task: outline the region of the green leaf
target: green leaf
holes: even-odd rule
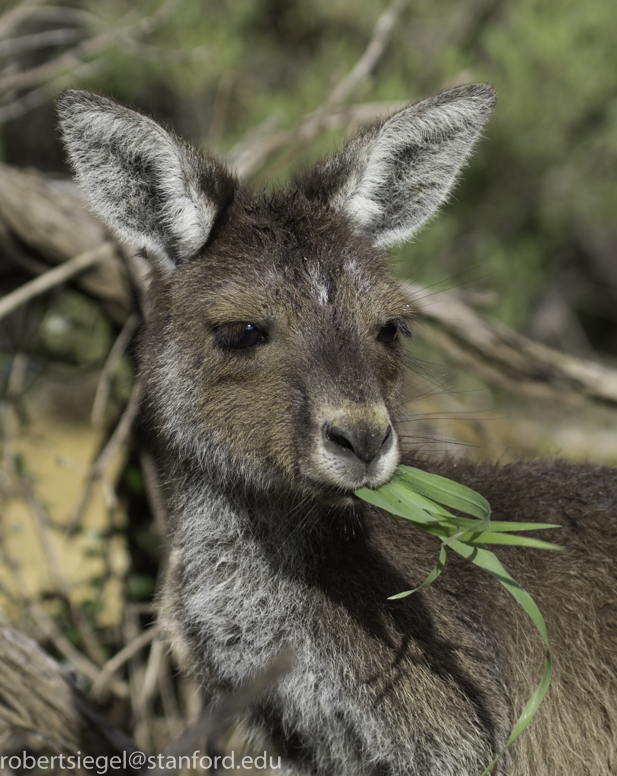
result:
[[[416,592],[432,583],[439,575],[445,566],[446,558],[446,546],[442,544],[438,561],[436,565],[421,585],[411,590],[389,596],[388,600],[394,600],[406,597]]]
[[[536,712],[548,689],[552,674],[552,660],[545,623],[543,617],[532,598],[508,573],[493,553],[482,547],[473,547],[461,542],[452,542],[452,549],[456,551],[497,579],[520,604],[531,619],[546,645],[547,649],[543,673],[538,687],[526,705],[514,726],[504,749],[483,772],[482,776],[486,775],[508,748],[520,735],[528,725]]]
[[[372,490],[364,488],[355,491],[355,495],[373,505],[390,512],[411,522],[420,524],[422,523],[440,525],[440,521],[432,517],[424,510],[418,507],[414,507],[410,504],[404,504],[403,501],[390,491],[387,486],[384,486],[377,490]]]
[[[516,546],[522,546],[539,549],[559,551],[563,550],[563,548],[555,544],[529,537],[505,535],[497,531],[491,530],[490,531],[472,532],[467,532],[460,537],[460,540],[475,546],[486,544],[496,544]],[[491,522],[491,528],[495,527]]]
[[[490,515],[490,506],[487,500],[470,488],[438,475],[428,473],[413,467],[400,465],[393,478],[393,482],[402,481],[408,485],[414,491],[421,495],[445,505],[476,517],[487,522],[482,528],[487,528]]]
[[[486,544],[501,544],[548,550],[562,550],[557,545],[537,539],[518,535],[522,531],[556,528],[560,526],[543,523],[520,523],[505,521],[490,521],[490,507],[486,499],[472,490],[446,478],[406,466],[399,466],[391,481],[377,490],[361,489],[355,492],[358,497],[392,514],[403,518],[442,541],[438,562],[423,583],[418,588],[393,595],[389,600],[403,598],[432,583],[445,567],[447,546],[497,579],[520,604],[531,619],[546,644],[547,650],[541,681],[516,722],[504,749],[486,768],[481,776],[486,776],[507,749],[525,729],[535,714],[549,686],[552,673],[552,662],[544,620],[531,596],[508,573],[493,552],[487,549]],[[447,510],[444,505],[470,515],[477,519],[458,517]]]
[[[506,521],[491,521],[490,527],[492,531],[505,532],[512,532],[561,528],[562,527],[558,524],[529,523]]]

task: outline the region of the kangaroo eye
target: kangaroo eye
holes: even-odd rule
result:
[[[392,321],[383,326],[378,335],[377,339],[384,344],[389,345],[393,344],[396,341],[398,333],[398,328]]]
[[[266,340],[266,333],[251,323],[237,322],[222,325],[217,328],[215,334],[215,339],[222,347],[230,349],[246,349]]]

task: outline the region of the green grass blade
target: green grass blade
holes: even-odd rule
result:
[[[481,547],[472,547],[462,542],[452,542],[451,547],[470,561],[484,570],[498,580],[521,605],[532,621],[540,634],[547,648],[543,672],[539,685],[526,705],[514,726],[505,748],[485,770],[481,776],[486,776],[506,750],[520,735],[528,725],[535,714],[548,689],[552,674],[552,661],[544,619],[537,606],[527,591],[518,584],[508,573],[494,554],[485,548]]]
[[[442,544],[438,561],[433,569],[422,584],[411,590],[396,594],[389,597],[388,600],[394,600],[403,598],[408,596],[431,584],[439,575],[445,566],[446,558],[446,546]]]
[[[393,478],[393,482],[403,482],[414,491],[421,495],[445,505],[471,515],[483,521],[482,529],[488,528],[488,522],[490,518],[490,506],[487,500],[479,494],[467,487],[441,476],[425,472],[414,467],[400,465]]]
[[[438,518],[441,523],[454,525],[460,532],[484,530],[491,525],[473,518],[465,518],[456,516],[434,501],[410,490],[409,484],[399,481],[392,481],[380,487],[377,492],[381,494],[384,498],[393,499],[390,503],[396,503],[403,512],[407,506],[412,510],[420,508]]]
[[[497,532],[493,530],[488,531],[474,532],[467,532],[460,537],[460,540],[475,546],[486,544],[494,544],[516,546],[521,546],[538,549],[558,551],[564,550],[561,546],[534,538]],[[491,523],[491,530],[493,527],[493,523]]]
[[[455,519],[455,516],[441,505],[430,499],[410,489],[409,486],[400,481],[393,480],[379,488],[380,492],[384,491],[389,492],[406,504],[419,507],[430,513],[443,517]]]
[[[367,488],[362,488],[356,491],[354,494],[363,500],[380,508],[414,523],[418,525],[431,524],[440,525],[440,521],[419,507],[415,507],[410,504],[403,504],[402,500],[388,490],[385,486],[377,490],[371,490]]]
[[[486,544],[501,544],[548,550],[561,550],[560,546],[537,539],[518,535],[520,531],[539,530],[560,527],[552,524],[518,523],[506,521],[490,521],[490,507],[486,499],[467,487],[444,478],[408,466],[400,466],[391,481],[377,490],[361,489],[355,492],[357,496],[391,514],[403,518],[442,541],[438,562],[423,583],[417,588],[390,596],[391,600],[405,597],[432,583],[444,568],[448,546],[498,580],[521,605],[538,630],[547,647],[545,663],[541,681],[516,722],[504,749],[483,772],[482,776],[486,776],[507,749],[525,729],[535,714],[549,686],[552,673],[552,663],[544,620],[531,596],[508,573],[494,554],[486,548]],[[449,512],[443,505],[471,515],[476,519],[458,517]]]
[[[542,530],[559,528],[563,527],[558,524],[530,523],[507,521],[492,521],[491,519],[490,530],[498,532],[514,532],[534,530]]]

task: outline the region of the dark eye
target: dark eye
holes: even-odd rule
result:
[[[242,349],[249,348],[257,344],[266,340],[266,334],[259,328],[251,323],[237,322],[227,324],[223,324],[216,329],[215,336],[216,341],[223,347],[230,349]]]
[[[394,323],[390,322],[383,326],[378,335],[377,339],[384,344],[389,345],[393,344],[396,341],[398,333],[398,328]]]

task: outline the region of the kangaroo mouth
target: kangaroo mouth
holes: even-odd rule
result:
[[[315,500],[331,507],[348,508],[362,501],[355,495],[355,490],[351,487],[347,488],[310,479],[306,483],[311,494]]]

